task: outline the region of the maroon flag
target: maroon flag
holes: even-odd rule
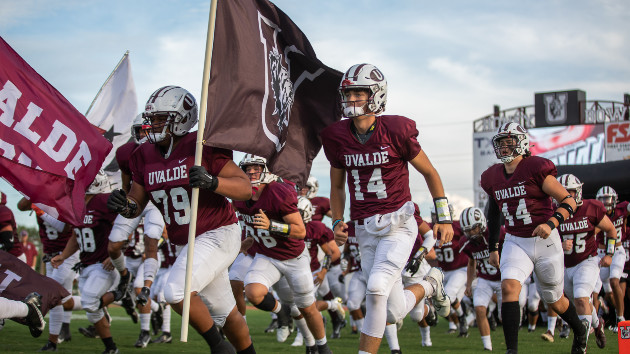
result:
[[[204,135],[204,144],[256,154],[267,158],[270,170],[281,177],[304,185],[314,159],[321,147],[319,136],[320,130],[341,118],[338,108],[337,89],[343,73],[328,67],[319,61],[307,38],[289,17],[268,0],[235,0],[218,2],[208,99],[207,117]]]
[[[7,180],[12,186],[54,216],[74,225],[82,224],[85,213],[84,197],[86,189],[90,185],[112,146],[86,118],[52,86],[31,67],[0,37],[0,176]]]

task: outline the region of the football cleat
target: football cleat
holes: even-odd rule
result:
[[[585,354],[587,349],[587,345],[590,328],[590,321],[585,319],[581,321],[585,329],[585,334],[580,336],[574,332],[574,337],[572,345],[571,354]]]
[[[306,354],[318,354],[318,350],[316,345],[312,345],[314,346],[307,346],[306,349]]]
[[[52,342],[49,340],[43,347],[39,349],[39,352],[56,352],[57,350],[56,344]]]
[[[163,323],[163,309],[162,304],[158,304],[158,310],[151,313],[150,324],[154,335],[158,334]]]
[[[103,354],[119,354],[119,352],[118,348],[115,348],[111,349],[106,349],[106,350],[101,353]]]
[[[426,302],[428,309],[425,319],[428,325],[432,327],[436,326],[439,321],[439,319],[436,312],[434,307],[431,301],[426,301]]]
[[[69,323],[62,323],[62,326],[58,337],[57,344],[58,344],[71,341],[71,335],[70,330]]]
[[[421,345],[423,346],[421,347],[432,347],[432,342],[429,340],[425,341],[422,341]]]
[[[266,333],[270,333],[275,331],[278,327],[278,322],[277,318],[274,318],[269,325],[265,330],[264,332]]]
[[[291,346],[295,347],[299,347],[303,345],[304,343],[303,336],[299,330],[298,328],[297,334]]]
[[[289,336],[291,332],[289,328],[289,326],[280,326],[276,331],[276,337],[278,342],[283,343],[286,341]]]
[[[391,350],[391,354],[402,354],[402,351],[399,349],[394,349],[396,350]]]
[[[121,304],[123,308],[124,308],[126,312],[131,318],[133,322],[134,323],[138,323],[138,315],[135,309],[135,302],[132,297],[130,292],[128,291],[127,291],[121,300]]]
[[[150,332],[142,330],[135,344],[136,349],[137,348],[145,348],[151,340]]]
[[[95,327],[93,325],[89,325],[89,326],[84,328],[82,327],[78,328],[78,331],[86,337],[89,338],[100,338],[100,337],[96,331]]]
[[[28,313],[24,320],[24,324],[26,324],[29,328],[31,335],[36,338],[41,336],[46,324],[44,317],[41,312],[41,295],[36,292],[33,292],[26,296],[26,298],[22,301],[28,306]]]
[[[161,332],[163,333],[151,341],[151,343],[172,343],[172,337],[170,332]]]
[[[451,301],[448,295],[444,292],[443,283],[444,276],[441,268],[437,267],[432,267],[424,278],[428,281],[434,286],[433,305],[434,305],[438,315],[442,317],[447,317],[450,313],[451,309],[450,307]]]
[[[541,334],[541,338],[546,341],[553,343],[555,340],[554,338],[554,334],[549,330],[548,329],[545,333]]]
[[[568,324],[564,323],[560,332],[559,336],[564,339],[569,337],[570,333],[570,328]]]
[[[599,348],[604,348],[606,344],[606,336],[604,332],[604,322],[603,318],[599,317],[599,324],[595,329],[594,333],[596,338],[596,343]]]
[[[468,337],[468,325],[465,313],[463,313],[462,316],[459,316],[459,333],[458,337],[462,337],[464,338]]]

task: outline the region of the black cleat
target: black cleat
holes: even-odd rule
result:
[[[143,331],[145,330],[141,331],[137,341],[136,340],[135,347],[138,348],[145,348],[151,340],[151,337],[149,331]]]
[[[318,350],[316,345],[312,345],[314,346],[306,346],[306,354],[318,354]]]
[[[559,336],[564,339],[569,337],[570,333],[570,329],[569,325],[565,323],[564,325],[563,323]]]
[[[130,292],[127,292],[123,297],[121,300],[122,307],[124,308],[126,312],[131,318],[133,322],[134,323],[138,323],[138,315],[135,309],[135,302],[132,297]]]
[[[39,352],[56,352],[57,350],[56,344],[52,342],[49,340],[43,347],[39,349]]]
[[[62,323],[62,326],[58,337],[57,344],[58,344],[71,341],[71,335],[70,330],[69,323]]]
[[[31,334],[35,338],[40,337],[45,327],[46,323],[43,316],[41,312],[41,295],[35,292],[28,294],[23,301],[28,307],[28,313],[24,320],[24,324],[28,326]]]
[[[425,319],[428,325],[432,327],[436,326],[438,322],[438,317],[434,307],[431,302],[427,301],[426,303],[428,307],[428,311],[425,317]]]
[[[264,331],[266,333],[271,333],[275,331],[278,327],[278,322],[277,318],[274,318],[269,325]]]
[[[92,325],[87,326],[89,327],[84,328],[82,327],[78,328],[78,331],[86,337],[89,338],[100,338],[100,337],[96,331],[95,327]]]
[[[172,337],[170,333],[168,332],[163,332],[161,335],[151,341],[151,343],[172,343]]]
[[[599,348],[604,348],[606,344],[606,336],[604,332],[604,322],[603,318],[599,317],[599,325],[595,328],[594,333],[596,337],[596,343]]]
[[[119,354],[119,352],[118,348],[115,348],[111,349],[106,349],[106,350],[101,353],[103,354]]]
[[[574,330],[574,337],[572,345],[571,354],[585,354],[587,349],[587,343],[590,330],[590,321],[585,319],[581,321],[585,329],[585,334],[581,336],[577,335]]]

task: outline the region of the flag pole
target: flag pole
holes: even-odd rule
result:
[[[201,166],[203,147],[203,140],[207,108],[208,91],[212,54],[213,43],[216,18],[217,0],[211,0],[206,47],[200,104],[198,127],[196,145],[194,165]],[[184,298],[182,314],[181,337],[181,342],[187,342],[191,293],[192,270],[194,250],[194,244],[196,233],[196,229],[199,189],[193,187],[191,199],[191,214],[189,227],[187,257],[184,294]]]
[[[129,54],[129,50],[127,50],[114,69],[101,87],[93,100],[88,108],[88,109],[85,114],[86,117],[89,113],[95,102],[99,96],[105,86],[109,81],[112,77],[113,75],[124,60]]]

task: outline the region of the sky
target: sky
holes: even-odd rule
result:
[[[622,0],[473,1],[381,1],[373,0],[339,1],[328,0],[316,1],[280,0],[273,2],[290,17],[308,37],[319,59],[327,65],[343,72],[356,63],[372,63],[383,72],[388,82],[388,101],[385,114],[403,115],[415,120],[420,133],[418,140],[442,178],[447,195],[458,211],[473,204],[472,121],[492,113],[494,104],[504,109],[534,104],[534,93],[578,89],[586,91],[587,99],[622,101],[624,92],[630,92],[630,23],[627,19],[630,2]],[[0,0],[0,36],[81,112],[85,113],[99,90],[124,53],[129,50],[140,110],[153,90],[166,85],[180,85],[200,97],[210,1],[158,1]],[[428,215],[431,197],[421,174],[410,171],[412,198],[420,204],[422,215]],[[329,195],[329,164],[321,152],[314,162],[311,173],[320,181],[320,195]],[[0,179],[0,189],[9,195],[9,206],[13,208],[21,196]],[[16,212],[17,224],[34,225],[34,217],[25,212]]]

